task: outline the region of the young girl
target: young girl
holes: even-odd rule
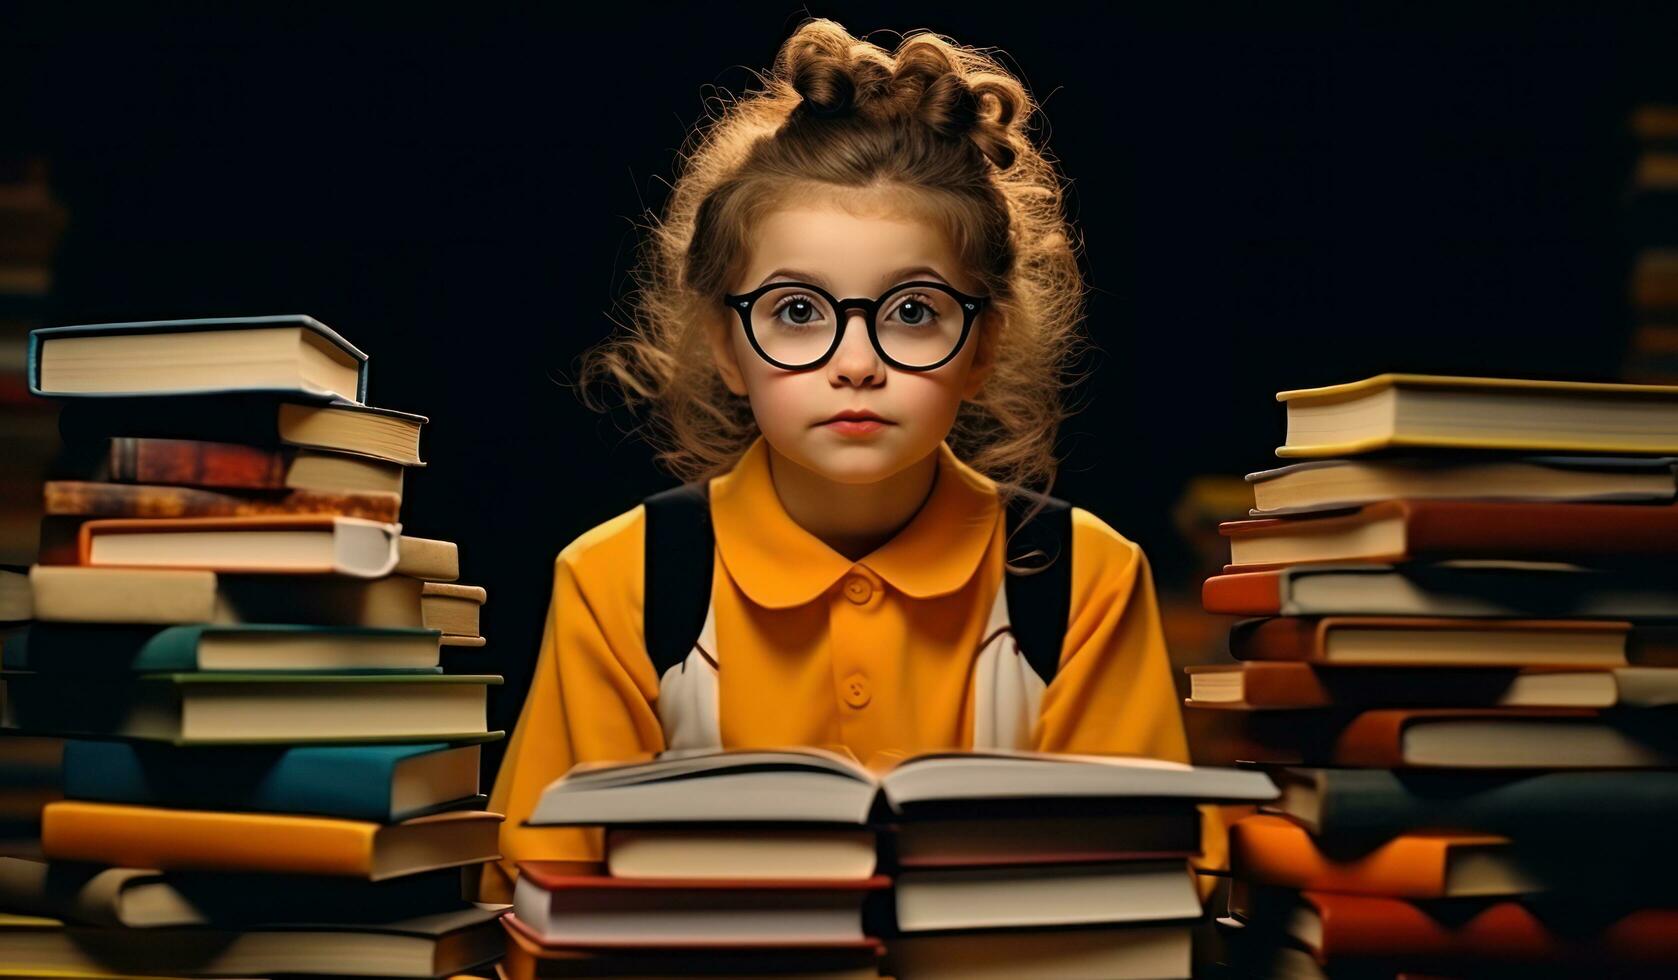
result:
[[[683,480],[705,482],[715,543],[710,615],[690,659],[660,676],[643,637],[644,504],[589,530],[558,553],[549,614],[532,684],[489,803],[504,815],[500,863],[487,866],[481,899],[508,902],[518,860],[598,860],[597,828],[522,827],[542,790],[577,762],[637,758],[672,747],[841,746],[865,761],[884,753],[999,746],[1054,752],[1133,754],[1187,762],[1188,752],[1147,560],[1139,547],[1083,508],[1071,510],[1071,605],[1058,667],[1047,686],[1008,642],[1005,588],[1005,502],[1052,481],[1063,372],[1082,315],[1083,289],[1055,170],[1024,133],[1034,106],[1022,85],[987,56],[926,33],[908,36],[892,54],[825,20],[809,21],[785,42],[763,90],[732,104],[700,131],[642,257],[634,323],[590,354],[584,379],[612,381],[632,405],[649,405],[661,461]],[[1206,810],[1204,865],[1221,866],[1225,844],[1214,811]]]

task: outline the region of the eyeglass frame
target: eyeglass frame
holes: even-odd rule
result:
[[[777,280],[745,293],[724,295],[723,302],[737,312],[749,342],[758,356],[771,365],[783,370],[796,371],[814,370],[824,366],[836,353],[842,343],[850,318],[846,312],[852,309],[863,309],[871,344],[876,352],[887,364],[904,371],[923,372],[934,370],[946,364],[960,352],[969,337],[973,324],[992,297],[968,295],[943,282],[918,280],[896,284],[876,298],[861,297],[838,299],[818,285],[799,281]],[[914,366],[898,361],[885,351],[878,335],[877,314],[884,301],[897,293],[913,287],[929,287],[951,294],[961,305],[964,318],[961,335],[945,357],[931,365]],[[825,299],[834,310],[839,320],[831,347],[816,360],[800,365],[790,365],[770,357],[760,344],[751,326],[751,311],[757,300],[771,291],[790,287],[806,289]]]

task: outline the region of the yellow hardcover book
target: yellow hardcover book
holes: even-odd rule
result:
[[[1678,386],[1559,381],[1389,373],[1347,384],[1279,392],[1275,398],[1287,406],[1287,443],[1275,451],[1282,457],[1323,457],[1352,455],[1390,449],[1422,448],[1554,453],[1678,454]]]
[[[376,881],[431,870],[497,860],[500,814],[483,811],[457,811],[435,814],[387,825],[367,821],[275,814],[205,811],[72,801],[49,803],[42,812],[41,850],[48,859],[166,870],[189,870],[344,876]]]

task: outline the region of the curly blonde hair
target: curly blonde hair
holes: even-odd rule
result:
[[[986,53],[929,32],[911,32],[892,52],[854,37],[835,21],[811,18],[785,40],[768,75],[753,73],[763,87],[735,100],[719,99],[682,147],[664,217],[650,222],[632,277],[631,316],[619,331],[583,355],[581,395],[593,409],[610,407],[591,390],[602,386],[619,392],[630,409],[647,409],[648,437],[660,463],[682,480],[704,480],[730,469],[759,433],[747,401],[729,392],[711,363],[704,323],[721,313],[721,298],[748,253],[749,235],[759,218],[813,189],[834,193],[883,190],[892,203],[938,223],[948,234],[967,271],[982,283],[1000,317],[978,339],[996,366],[976,396],[962,405],[949,438],[952,450],[1006,493],[1033,495],[1051,486],[1058,461],[1053,453],[1071,361],[1078,353],[1085,298],[1074,231],[1065,217],[1061,182],[1048,155],[1027,136],[1027,122],[1038,109],[1023,84]]]

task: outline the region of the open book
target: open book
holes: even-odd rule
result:
[[[545,789],[526,825],[569,825],[743,822],[859,824],[959,804],[985,811],[1015,803],[1047,804],[1059,809],[1071,804],[1107,802],[1138,803],[1256,802],[1274,799],[1278,792],[1269,777],[1260,772],[1200,767],[1140,757],[1075,755],[992,750],[977,752],[937,752],[908,757],[880,774],[839,753],[817,748],[668,752],[643,763],[581,763]]]

